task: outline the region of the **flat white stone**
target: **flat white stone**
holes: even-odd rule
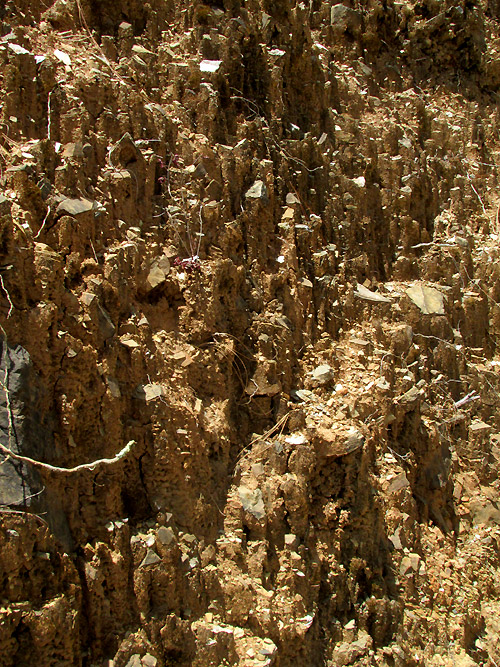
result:
[[[218,71],[222,62],[221,60],[203,60],[200,64],[200,72],[209,72],[213,73]]]

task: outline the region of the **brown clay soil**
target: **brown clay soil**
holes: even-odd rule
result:
[[[332,666],[500,666],[500,393],[500,129],[500,2],[496,0],[212,0],[10,0],[0,3],[0,663],[2,667]]]

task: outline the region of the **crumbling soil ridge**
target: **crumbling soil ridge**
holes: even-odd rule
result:
[[[117,3],[74,0],[43,3],[14,0],[0,9],[0,140],[1,444],[13,453],[0,462],[0,573],[2,585],[0,647],[5,665],[113,665],[119,667],[238,665],[496,665],[498,661],[499,453],[498,340],[499,314],[497,158],[499,9],[496,2],[291,2],[246,1]]]

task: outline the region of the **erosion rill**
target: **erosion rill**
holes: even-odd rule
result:
[[[3,667],[332,666],[343,665],[497,667],[500,663],[499,356],[497,346],[500,331],[499,168],[500,2],[463,0],[324,0],[193,0],[10,0],[0,5],[0,379],[0,662]]]

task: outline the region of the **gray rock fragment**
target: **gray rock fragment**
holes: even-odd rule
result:
[[[340,32],[345,32],[349,30],[354,33],[360,30],[361,24],[361,16],[359,12],[342,4],[338,4],[331,7],[331,24],[334,29]]]
[[[376,292],[374,292],[359,284],[354,292],[355,296],[361,299],[377,303],[391,303],[391,299],[387,298]]]
[[[445,315],[444,302],[444,296],[441,292],[434,288],[418,284],[411,287],[406,290],[407,295],[409,296],[413,303],[418,306],[422,313],[427,314]]]
[[[311,374],[315,383],[322,386],[327,384],[333,380],[334,376],[334,369],[326,363],[322,365],[318,366],[313,370]]]
[[[115,335],[116,329],[109,315],[105,309],[98,303],[97,309],[98,313],[98,321],[99,329],[104,339],[106,340],[113,337]]]
[[[345,454],[351,453],[363,446],[364,442],[364,436],[361,431],[355,429],[350,433],[348,434],[345,440]]]
[[[167,546],[172,543],[175,539],[175,535],[171,528],[165,527],[163,526],[158,529],[157,534],[157,539],[162,545]]]
[[[154,565],[162,561],[161,560],[161,559],[158,555],[154,550],[150,548],[147,552],[146,555],[140,565],[141,568],[144,567],[151,565]]]
[[[244,486],[238,487],[238,492],[243,508],[255,517],[255,518],[260,519],[265,516],[265,509],[261,490],[259,488],[252,490]]]
[[[111,150],[109,154],[110,163],[115,168],[125,168],[130,164],[137,161],[143,163],[144,159],[140,150],[137,146],[132,137],[127,131]]]
[[[245,197],[247,201],[260,201],[263,203],[267,203],[268,199],[268,194],[266,186],[262,180],[258,180],[246,191]]]
[[[95,202],[84,198],[80,199],[68,199],[61,201],[56,210],[56,214],[67,214],[72,216],[76,216],[91,211],[95,208],[97,208]]]
[[[164,282],[165,282],[167,276],[170,271],[170,263],[166,255],[163,255],[152,262],[149,273],[147,278],[148,288],[153,289]]]
[[[149,402],[163,395],[163,388],[161,384],[155,383],[148,383],[150,384],[139,385],[136,390],[135,397]]]
[[[142,665],[141,658],[139,654],[133,654],[127,662],[125,667],[142,667]]]

